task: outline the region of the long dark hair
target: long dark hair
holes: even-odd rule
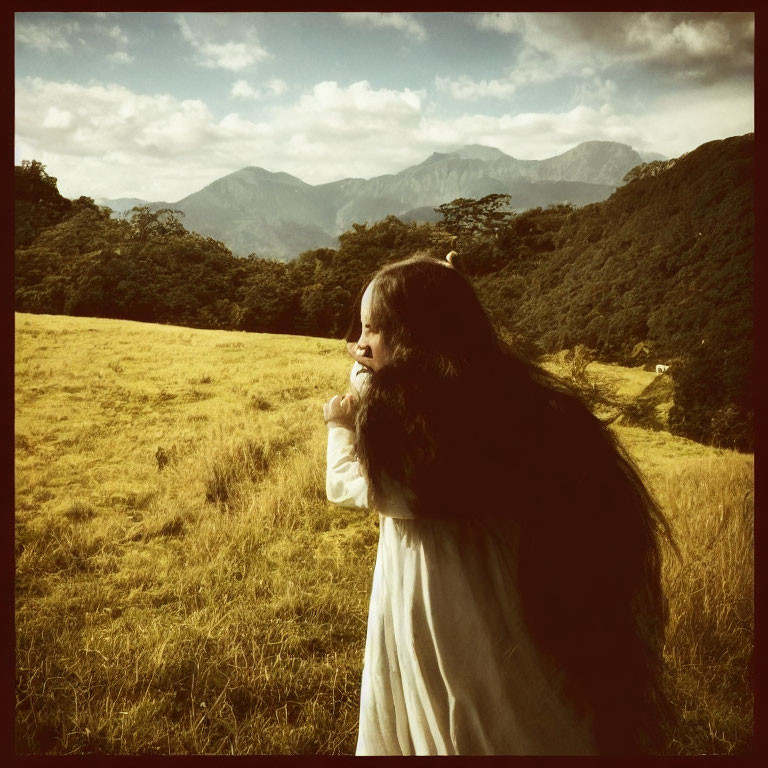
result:
[[[662,684],[662,650],[667,611],[661,584],[660,537],[671,535],[663,514],[643,483],[639,471],[613,435],[566,385],[501,342],[469,281],[448,263],[420,256],[385,266],[375,275],[370,322],[380,332],[390,354],[386,365],[372,374],[356,418],[357,452],[370,484],[374,504],[383,504],[393,483],[404,489],[416,517],[454,520],[471,527],[486,526],[515,542],[514,561],[524,617],[533,639],[563,677],[565,695],[592,721],[600,752],[610,755],[661,751],[674,716]]]

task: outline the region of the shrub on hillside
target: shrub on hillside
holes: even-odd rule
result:
[[[675,369],[675,400],[669,414],[669,425],[672,432],[700,442],[743,451],[754,451],[753,412],[751,405],[751,365],[749,359],[745,360],[731,354],[716,354],[700,353],[695,356],[690,356],[678,362]]]

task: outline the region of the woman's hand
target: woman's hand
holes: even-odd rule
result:
[[[323,413],[324,421],[330,425],[341,426],[350,429],[354,429],[355,416],[358,406],[358,402],[352,393],[348,393],[342,396],[336,395],[323,406]]]

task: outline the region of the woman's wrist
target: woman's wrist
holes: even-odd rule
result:
[[[330,420],[326,422],[327,428],[340,428],[345,429],[349,431],[354,431],[354,423],[350,424],[346,422],[341,422],[337,420]]]

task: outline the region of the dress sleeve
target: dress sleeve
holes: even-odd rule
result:
[[[354,453],[353,432],[345,427],[330,424],[328,431],[326,476],[326,490],[327,498],[333,503],[346,507],[364,508],[368,506],[368,484],[362,473],[360,464]]]

